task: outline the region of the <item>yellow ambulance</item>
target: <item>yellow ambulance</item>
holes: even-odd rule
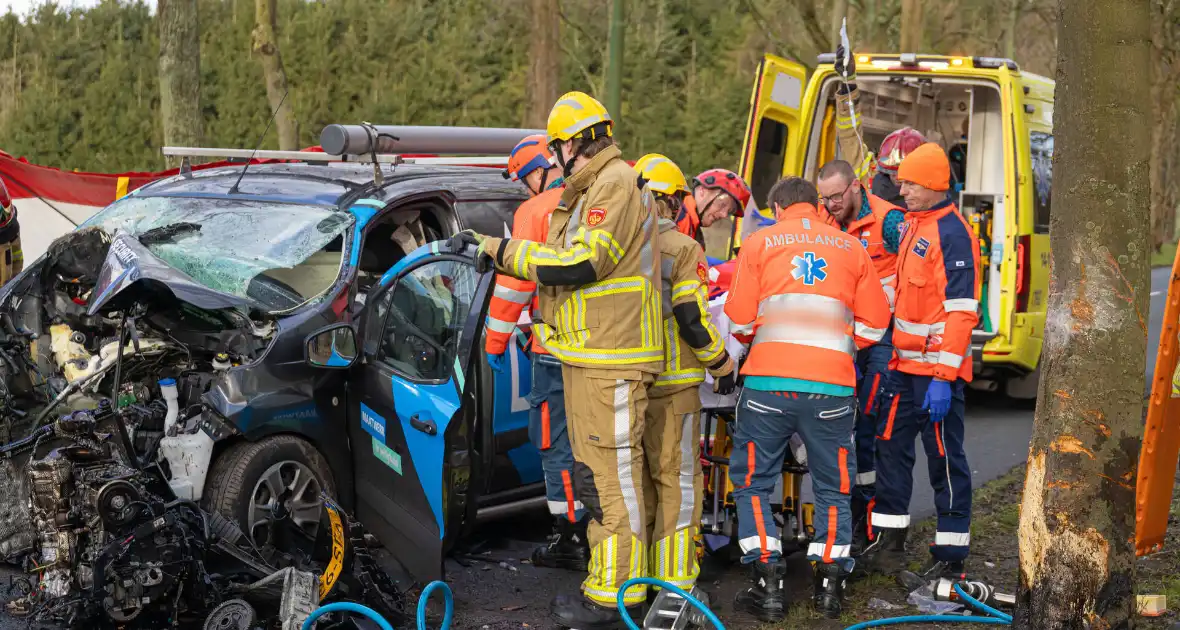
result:
[[[972,333],[976,387],[1001,392],[1016,398],[1034,398],[1045,323],[1049,268],[1048,239],[1053,146],[1052,123],[1054,81],[1020,70],[1015,62],[1002,58],[896,54],[856,54],[856,68],[860,99],[855,110],[865,145],[875,152],[886,134],[909,125],[946,149],[952,160],[952,192],[961,211],[975,229],[981,247],[982,291],[980,326]],[[834,54],[825,54],[809,78],[803,65],[767,54],[757,68],[739,172],[750,183],[756,202],[764,209],[769,188],[783,175],[799,175],[813,181],[821,164],[841,156],[837,141],[835,95],[842,78],[833,71]],[[740,245],[741,226],[735,226],[734,247]]]

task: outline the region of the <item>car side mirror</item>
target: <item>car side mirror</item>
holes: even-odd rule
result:
[[[351,367],[357,360],[358,354],[355,331],[349,323],[337,323],[322,329],[308,336],[305,343],[305,360],[308,366],[333,369],[345,369]]]

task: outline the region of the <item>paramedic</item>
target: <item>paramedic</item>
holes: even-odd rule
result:
[[[687,192],[687,183],[681,170],[665,156],[649,153],[634,165],[654,200],[658,212],[664,346],[664,368],[650,389],[643,442],[655,495],[648,505],[648,518],[654,528],[648,558],[648,575],[691,592],[700,573],[695,545],[702,512],[703,480],[700,458],[700,387],[707,370],[714,379],[714,392],[727,396],[735,390],[734,365],[708,312],[707,293],[708,276],[704,251],[696,241],[678,231],[672,219],[680,205],[679,197]]]
[[[864,189],[851,164],[843,160],[833,160],[822,167],[818,174],[818,190],[823,208],[831,217],[835,226],[858,240],[868,251],[892,310],[896,284],[896,266],[901,226],[905,220],[905,211]],[[852,514],[854,555],[862,550],[873,535],[867,517],[871,511],[875,488],[874,446],[878,411],[884,398],[882,388],[892,354],[891,334],[888,330],[881,342],[859,351],[856,359],[858,379],[856,433],[857,471],[852,497]]]
[[[871,521],[877,535],[862,557],[872,572],[893,573],[903,567],[913,478],[915,438],[921,434],[928,462],[929,477],[935,493],[937,525],[930,563],[922,572],[931,578],[961,574],[969,548],[972,493],[971,474],[964,447],[964,387],[972,379],[971,334],[978,321],[980,257],[972,232],[947,193],[950,186],[950,165],[944,150],[930,142],[918,148],[904,160],[898,173],[909,209],[899,255],[897,297],[893,336],[895,354],[890,364],[894,395],[879,427],[877,447],[877,493]]]
[[[680,232],[693,238],[699,243],[702,249],[706,248],[703,229],[711,226],[719,219],[726,218],[743,217],[747,208],[751,204],[752,193],[744,181],[736,174],[725,169],[715,168],[703,172],[693,179],[692,195],[685,199],[676,218],[676,225]]]
[[[600,102],[581,92],[563,94],[550,112],[546,138],[564,172],[565,187],[545,242],[470,235],[480,246],[480,255],[493,257],[497,271],[537,282],[543,310],[533,330],[547,350],[563,364],[568,425],[575,458],[574,488],[589,517],[590,570],[578,597],[557,596],[550,612],[563,626],[587,629],[616,626],[620,621],[615,601],[620,587],[627,579],[645,574],[647,540],[643,488],[646,465],[642,441],[649,388],[663,368],[663,338],[660,332],[660,282],[656,219],[649,194],[639,188],[635,171],[623,159],[614,142],[611,117]],[[648,593],[646,585],[634,585],[623,596],[630,615],[638,616]]]
[[[799,432],[805,444],[815,496],[815,537],[808,550],[808,559],[815,562],[815,607],[830,618],[840,617],[844,584],[855,562],[850,556],[851,528],[849,497],[856,472],[856,456],[853,441],[855,410],[855,351],[881,341],[890,320],[888,302],[869,254],[856,240],[817,219],[817,190],[808,180],[790,176],[775,184],[767,199],[776,214],[776,224],[764,228],[745,242],[738,256],[738,268],[725,305],[733,334],[750,348],[741,370],[745,383],[738,404],[730,472],[738,512],[739,542],[745,564],[753,564],[754,586],[738,594],[735,607],[768,622],[784,618],[783,576],[780,541],[770,509],[770,495],[782,473],[783,456],[790,436]]]
[[[861,139],[858,120],[854,120],[852,107],[860,100],[856,82],[855,56],[849,56],[847,68],[843,59],[845,52],[842,46],[837,46],[835,70],[842,78],[842,83],[837,89],[837,132],[841,153],[853,166],[859,180],[877,196],[904,209],[906,203],[898,187],[897,178],[898,166],[908,154],[926,141],[923,135],[915,129],[907,127],[892,132],[883,140],[877,157],[870,152]]]
[[[528,398],[530,406],[529,425],[530,440],[541,453],[549,511],[554,518],[554,530],[547,545],[537,548],[531,557],[535,566],[585,571],[589,555],[583,506],[575,497],[573,488],[574,460],[566,425],[561,363],[546,351],[534,335],[530,343],[532,358],[532,387]],[[561,197],[563,180],[543,134],[526,136],[511,152],[504,177],[523,183],[531,195],[515,212],[511,234],[516,238],[544,242],[548,232],[550,218]],[[486,348],[489,364],[498,372],[507,372],[505,355],[522,312],[531,303],[530,314],[539,312],[534,282],[499,273],[490,305],[486,333]]]
[[[2,286],[22,271],[24,262],[20,238],[20,229],[15,205],[4,183],[0,179],[0,286]]]

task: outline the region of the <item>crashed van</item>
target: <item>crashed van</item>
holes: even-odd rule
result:
[[[285,161],[182,171],[124,196],[51,245],[46,253],[0,290],[0,443],[15,440],[78,411],[133,408],[126,445],[144,466],[161,466],[174,494],[235,520],[260,545],[294,526],[311,542],[325,535],[322,495],[333,497],[372,532],[416,579],[440,578],[444,554],[479,519],[508,514],[545,503],[540,458],[527,436],[529,366],[522,340],[511,349],[511,371],[499,375],[489,368],[481,351],[484,319],[493,273],[475,268],[471,252],[448,250],[448,237],[463,229],[505,234],[526,191],[484,160],[420,159],[374,154],[368,164],[325,153],[271,152]]]

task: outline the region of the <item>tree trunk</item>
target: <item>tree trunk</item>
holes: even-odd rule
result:
[[[1176,149],[1175,140],[1178,111],[1176,100],[1178,78],[1175,57],[1180,40],[1173,22],[1175,18],[1172,0],[1151,0],[1152,18],[1151,48],[1152,78],[1151,93],[1152,117],[1151,168],[1150,172],[1151,190],[1151,243],[1155,251],[1174,238],[1175,204],[1175,179],[1171,170]]]
[[[274,122],[279,138],[279,149],[286,151],[294,151],[299,149],[298,124],[293,114],[291,101],[288,97],[288,84],[278,45],[276,33],[277,13],[277,0],[255,0],[256,25],[252,35],[253,51],[261,61],[270,112],[275,116]]]
[[[1014,627],[1030,629],[1085,628],[1130,628],[1134,618],[1135,477],[1143,429],[1143,403],[1148,307],[1148,217],[1141,205],[1149,193],[1150,129],[1140,121],[1148,119],[1150,106],[1142,96],[1150,90],[1149,74],[1126,71],[1150,65],[1150,0],[1060,0],[1055,120],[1056,139],[1051,224],[1051,272],[1041,378],[1019,526],[1020,577]]]
[[[834,0],[832,9],[830,33],[834,44],[840,44],[840,31],[844,19],[849,16],[849,0]],[[853,19],[848,19],[850,43],[851,44],[852,29]]]
[[[921,0],[901,0],[900,33],[900,51],[906,53],[920,53],[922,30]]]
[[[1020,16],[1020,5],[1025,0],[1009,0],[1009,4],[1006,28],[1005,29],[1005,56],[1010,59],[1016,59],[1016,31]]]
[[[529,104],[525,126],[535,128],[545,128],[549,112],[559,95],[559,70],[561,61],[559,43],[560,14],[557,0],[531,0],[532,14],[530,53],[530,73],[528,87]]]
[[[159,0],[157,7],[157,20],[159,25],[160,43],[159,63],[161,108],[165,146],[199,146],[203,136],[203,122],[200,98],[200,50],[197,0]]]

